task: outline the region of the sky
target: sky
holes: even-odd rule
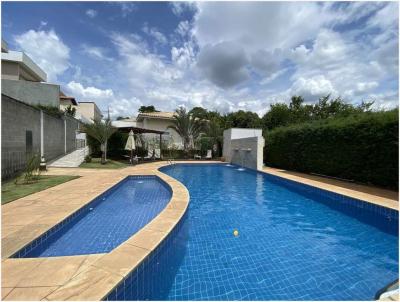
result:
[[[159,110],[172,111],[181,106],[191,109],[196,106],[225,113],[241,110],[250,110],[262,116],[275,102],[289,102],[292,95],[302,95],[307,103],[316,103],[319,98],[328,94],[354,104],[373,100],[375,109],[398,107],[398,49],[399,45],[398,28],[399,7],[397,2],[5,2],[1,2],[2,38],[6,40],[11,50],[24,51],[48,74],[48,82],[59,84],[63,92],[74,97],[79,101],[95,101],[104,113],[109,108],[111,116],[135,116],[141,105],[153,105]]]

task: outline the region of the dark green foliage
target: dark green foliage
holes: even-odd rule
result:
[[[227,114],[225,117],[225,123],[223,128],[225,129],[234,128],[261,128],[262,126],[262,121],[256,113],[250,111],[246,111],[240,110],[239,111]]]
[[[319,102],[313,105],[304,105],[304,99],[300,96],[293,96],[289,105],[281,103],[272,104],[270,110],[262,117],[263,128],[266,129],[271,130],[278,127],[312,121],[338,117],[342,117],[365,112],[370,112],[370,108],[373,103],[371,102],[364,102],[357,106],[346,103],[339,97],[331,100],[329,95],[328,95],[319,99]]]
[[[65,110],[65,114],[72,117],[75,117],[76,112],[76,108],[71,106],[70,104]]]
[[[23,173],[23,179],[22,184],[28,184],[36,182],[39,178],[41,172],[39,168],[40,166],[40,158],[39,154],[28,154],[27,159],[26,166]],[[21,184],[19,178],[15,178],[15,184]]]
[[[60,117],[64,116],[64,112],[59,109],[58,107],[45,105],[38,104],[33,106],[37,108],[37,109],[42,110],[46,113],[55,116]]]
[[[86,163],[90,163],[92,161],[92,157],[90,155],[86,155],[84,159]]]
[[[160,111],[156,110],[154,106],[152,105],[148,106],[141,106],[138,110],[139,113],[145,113],[158,112]]]
[[[265,136],[266,144],[264,151],[264,161],[269,166],[308,173],[316,173],[392,188],[398,188],[398,109],[392,111],[357,114],[350,115],[346,117],[328,118],[318,121],[277,128],[271,131],[267,131]]]

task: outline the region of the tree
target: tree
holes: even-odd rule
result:
[[[105,119],[107,120],[103,121],[99,119],[95,119],[94,121],[93,119],[93,124],[85,124],[83,130],[86,133],[93,138],[97,140],[100,144],[101,151],[102,153],[101,160],[101,164],[106,164],[107,158],[107,144],[108,140],[112,134],[117,130],[113,127],[110,119]]]
[[[65,110],[66,115],[73,117],[75,117],[76,112],[76,108],[71,106],[70,104]]]
[[[118,121],[126,119],[129,119],[129,117],[125,117],[119,116],[115,119]]]
[[[250,111],[246,111],[240,110],[239,111],[227,114],[225,118],[226,118],[225,128],[231,128],[235,127],[240,128],[258,128],[262,125],[260,117],[255,113]]]
[[[269,111],[264,115],[262,119],[264,128],[270,130],[277,127],[288,125],[291,121],[291,112],[287,104],[281,103],[275,103],[277,104],[272,104],[270,107],[270,111]]]
[[[193,117],[198,118],[203,120],[207,120],[208,118],[208,111],[205,109],[201,107],[193,107],[189,112],[189,114],[193,115]]]
[[[167,127],[174,130],[179,134],[182,139],[184,150],[186,154],[189,148],[193,147],[195,141],[199,136],[201,132],[204,128],[204,124],[202,120],[194,117],[194,116],[185,110],[182,106],[175,111],[176,113],[173,118],[173,125]]]
[[[160,111],[156,110],[154,106],[152,105],[148,106],[141,106],[138,110],[139,113],[145,113],[158,112]]]
[[[215,118],[206,123],[206,131],[204,137],[206,137],[210,142],[212,147],[216,146],[216,150],[215,150],[217,154],[220,154],[220,150],[222,149],[223,135],[223,131],[221,127],[218,119]]]

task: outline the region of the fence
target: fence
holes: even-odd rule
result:
[[[21,171],[25,168],[26,162],[29,155],[35,153],[45,157],[47,161],[54,159],[76,149],[76,133],[79,128],[79,121],[71,117],[59,117],[50,115],[32,106],[19,101],[2,94],[1,123],[1,132],[2,136],[1,140],[2,168],[2,179],[9,178]]]

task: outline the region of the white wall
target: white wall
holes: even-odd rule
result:
[[[235,139],[247,138],[252,137],[262,137],[262,129],[258,129],[238,128],[232,128],[225,130],[223,134],[224,139],[223,142],[223,156],[225,160],[225,161],[230,162],[231,160],[231,141]]]
[[[254,136],[256,137],[251,137],[236,139],[231,140],[230,148],[231,150],[231,158],[230,162],[244,167],[257,170],[261,170],[263,166],[263,158],[264,138],[261,136]]]
[[[137,127],[141,127],[147,129],[156,130],[161,131],[168,132],[172,137],[173,142],[176,147],[176,148],[181,149],[183,148],[182,140],[180,136],[177,132],[172,129],[169,129],[168,126],[173,125],[172,121],[167,119],[144,118],[143,121],[137,122]],[[151,136],[150,134],[147,136],[155,137],[154,134]],[[163,135],[163,139],[164,138],[168,137],[165,135]],[[157,137],[158,139],[158,134]]]

